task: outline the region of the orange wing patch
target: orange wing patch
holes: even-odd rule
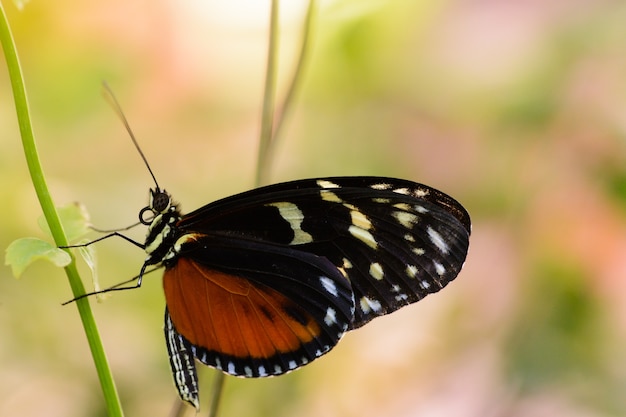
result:
[[[282,353],[294,352],[320,335],[321,329],[313,317],[298,305],[279,292],[267,286],[252,282],[244,278],[205,267],[185,258],[180,258],[174,267],[167,269],[164,275],[164,290],[169,313],[176,330],[190,342],[195,345],[210,350],[235,357],[267,358]]]

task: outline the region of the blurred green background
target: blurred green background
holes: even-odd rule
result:
[[[280,378],[257,380],[227,379],[222,416],[626,416],[626,157],[626,3],[620,0],[494,1],[339,0],[322,2],[314,33],[314,47],[296,106],[281,137],[272,169],[272,181],[331,175],[381,175],[402,177],[429,184],[454,196],[468,208],[474,223],[469,257],[463,272],[446,290],[347,335],[329,355],[299,371]],[[190,1],[28,2],[22,11],[4,0],[23,66],[39,151],[52,194],[58,206],[75,201],[85,204],[98,228],[115,228],[133,223],[152,183],[122,125],[101,95],[101,82],[106,79],[117,95],[159,181],[189,211],[215,199],[251,188],[254,180],[269,9],[269,1]],[[39,262],[16,281],[7,266],[0,269],[0,415],[64,417],[105,415],[101,392],[75,307],[59,305],[72,296],[63,271]],[[158,273],[147,277],[141,290],[117,294],[93,308],[128,416],[167,416],[176,396],[169,372],[162,328],[164,302]],[[5,63],[0,66],[0,248],[23,236],[45,237],[35,224],[40,212],[24,161]],[[122,241],[113,239],[97,246],[102,285],[111,285],[137,274],[145,254]],[[281,8],[281,58],[278,76],[280,97],[291,74],[306,2],[291,0]],[[206,412],[212,371],[202,374],[203,407]],[[143,230],[131,235],[142,240]]]

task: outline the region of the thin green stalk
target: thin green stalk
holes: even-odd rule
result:
[[[258,156],[256,178],[256,186],[266,183],[268,176],[268,162],[270,146],[272,140],[275,105],[274,107],[275,93],[276,67],[278,44],[278,28],[279,0],[272,0],[270,14],[269,42],[263,102],[261,127]]]
[[[293,106],[296,94],[301,83],[308,60],[311,47],[312,30],[317,6],[316,0],[310,0],[306,13],[303,27],[299,54],[297,62],[283,102],[276,116],[274,116],[275,110],[275,91],[276,65],[278,46],[277,40],[278,28],[278,4],[275,0],[272,5],[267,67],[262,115],[262,125],[258,158],[256,184],[261,185],[268,182],[269,170],[272,164],[273,148],[282,130],[289,111]]]
[[[0,1],[0,41],[2,45],[8,70],[14,98],[22,142],[29,171],[39,202],[56,244],[65,247],[68,243],[47,186],[36,148],[30,117],[29,110],[23,78],[15,45],[3,5]],[[108,410],[109,416],[116,417],[124,416],[117,392],[90,306],[87,299],[80,299],[75,304],[79,312],[101,385]],[[71,289],[75,297],[84,293],[84,288],[74,261],[65,268]]]
[[[303,27],[301,41],[300,51],[297,63],[283,103],[274,123],[274,129],[268,151],[268,160],[272,157],[272,149],[280,135],[289,111],[292,107],[298,88],[301,84],[311,48],[312,31],[314,26],[314,20],[316,13],[316,0],[310,0],[307,10]],[[271,161],[268,161],[268,166],[271,165]]]

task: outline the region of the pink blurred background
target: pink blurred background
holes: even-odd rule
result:
[[[429,184],[454,196],[468,208],[474,223],[469,258],[459,278],[442,292],[347,335],[329,355],[299,371],[280,378],[260,380],[228,379],[220,415],[227,416],[547,416],[626,416],[626,342],[626,4],[618,0],[413,2],[400,0],[322,1],[313,35],[313,49],[297,101],[279,143],[271,172],[272,181],[331,175],[381,175],[402,177]],[[28,2],[21,11],[5,0],[24,72],[40,154],[55,203],[83,202],[99,228],[130,225],[146,202],[151,181],[121,124],[100,94],[103,79],[112,86],[160,182],[188,210],[253,186],[267,45],[269,1],[184,1]],[[40,262],[16,281],[7,266],[0,271],[0,415],[64,417],[106,415],[103,400],[75,307],[60,307],[72,295],[62,270]],[[143,289],[120,294],[93,306],[127,415],[167,416],[176,397],[170,375],[162,332],[164,302],[158,274],[146,278]],[[21,236],[45,237],[35,224],[40,212],[23,158],[6,66],[0,64],[0,123],[2,129],[0,160],[0,241],[2,248]],[[294,0],[281,5],[279,99],[292,71],[307,2]],[[99,275],[103,285],[112,285],[137,273],[145,254],[114,239],[99,245]],[[213,370],[202,373],[203,409],[207,408]]]

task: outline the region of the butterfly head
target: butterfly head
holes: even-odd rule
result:
[[[149,209],[155,214],[165,213],[170,207],[172,203],[171,197],[168,192],[157,187],[156,189],[150,189],[150,196]]]
[[[147,206],[140,211],[139,219],[142,224],[150,225],[156,216],[163,214],[169,211],[176,210],[175,204],[172,202],[171,195],[165,190],[161,190],[158,186],[154,189],[150,189],[150,198],[148,206]],[[145,216],[148,212],[149,216]]]

